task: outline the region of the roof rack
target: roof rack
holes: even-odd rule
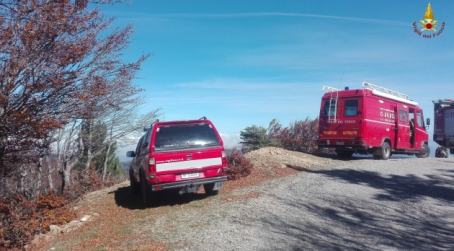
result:
[[[402,102],[404,102],[413,105],[418,105],[418,103],[413,101],[409,99],[408,95],[380,86],[372,84],[367,82],[363,82],[363,88],[366,89],[372,90],[373,94],[392,99]]]
[[[336,88],[328,86],[323,86],[322,91],[327,92],[331,92],[340,91],[341,89]]]
[[[436,100],[431,101],[435,104],[451,105],[454,105],[454,99],[439,99],[437,100]]]
[[[408,95],[380,86],[366,82],[363,82],[363,88],[385,93],[391,95],[395,97],[401,98],[406,100],[410,100],[408,96]]]
[[[150,127],[145,127],[144,126],[143,131],[148,131],[153,125],[154,124],[160,121],[158,120],[160,119],[156,119],[155,121],[151,123]]]

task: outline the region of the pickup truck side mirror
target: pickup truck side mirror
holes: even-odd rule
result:
[[[135,157],[135,152],[133,151],[127,151],[126,153],[126,157]]]
[[[426,118],[426,125],[430,125],[430,118]]]

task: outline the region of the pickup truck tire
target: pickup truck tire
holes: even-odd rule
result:
[[[389,143],[387,142],[383,142],[381,148],[380,147],[381,151],[382,154],[380,156],[379,154],[380,158],[380,159],[387,160],[390,158],[391,154],[391,148]]]
[[[130,182],[130,188],[132,193],[135,194],[139,194],[141,190],[140,184],[136,182],[133,176],[130,171],[129,175],[130,177],[129,176]]]
[[[140,175],[140,179],[141,191],[143,204],[146,205],[150,204],[152,199],[151,196],[151,187],[150,187],[146,184],[145,179],[142,173]]]
[[[414,155],[418,158],[424,158],[428,157],[430,153],[430,149],[428,145],[427,144],[423,144],[422,149],[421,147],[420,153]]]
[[[203,184],[205,192],[208,195],[217,195],[219,192],[219,190],[214,190],[215,183],[206,183],[208,184]]]

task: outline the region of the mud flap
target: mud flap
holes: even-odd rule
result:
[[[222,182],[215,182],[215,184],[213,190],[216,190],[214,191],[219,190],[222,188]]]

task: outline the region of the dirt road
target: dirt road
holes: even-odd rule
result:
[[[161,194],[161,200],[148,209],[140,205],[140,195],[130,195],[127,184],[93,195],[80,205],[79,211],[90,212],[97,215],[79,229],[50,238],[40,250],[255,250],[454,250],[454,159],[441,159],[431,158],[423,159],[394,157],[387,161],[357,158],[347,161],[325,158],[314,158],[319,165],[315,168],[308,164],[305,156],[304,166],[287,164],[254,173],[254,175],[275,175],[259,185],[248,179],[240,182],[250,182],[246,187],[240,183],[229,183],[218,196],[210,197],[200,194],[180,196],[170,193]]]

